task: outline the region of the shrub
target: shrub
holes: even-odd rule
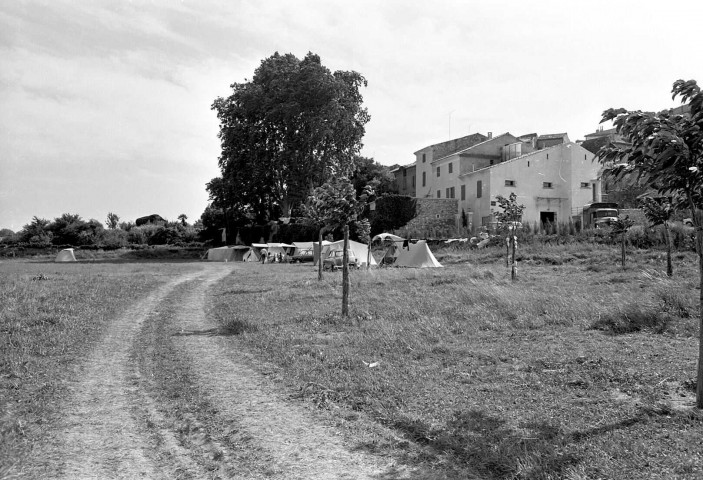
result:
[[[608,332],[615,335],[638,332],[644,330],[649,330],[655,333],[663,333],[672,319],[670,315],[651,305],[644,305],[640,303],[631,302],[610,312],[599,316],[597,320],[591,324],[591,328]]]

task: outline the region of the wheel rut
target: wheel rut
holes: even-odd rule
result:
[[[46,443],[36,448],[32,478],[103,479],[164,478],[328,479],[407,478],[388,462],[365,453],[349,451],[339,432],[327,426],[302,406],[290,401],[279,387],[251,367],[244,353],[237,350],[232,338],[215,335],[219,328],[205,314],[208,288],[232,272],[232,266],[201,264],[198,270],[182,274],[159,287],[109,323],[103,338],[75,368],[75,379],[69,387],[61,418],[48,435]],[[208,399],[220,433],[203,431],[202,435],[224,467],[216,471],[209,470],[199,458],[204,449],[193,449],[167,418],[169,412],[160,405],[150,378],[145,378],[130,351],[140,344],[136,341],[144,324],[159,321],[173,332],[171,338],[178,357],[189,363],[199,390]],[[223,438],[223,431],[235,433]],[[240,451],[231,452],[234,443]],[[184,332],[209,333],[183,335]],[[230,465],[242,461],[240,467]]]

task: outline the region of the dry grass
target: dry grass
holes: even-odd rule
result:
[[[338,407],[358,412],[396,430],[405,440],[365,439],[358,448],[401,456],[405,461],[449,478],[697,478],[703,459],[698,443],[703,430],[701,413],[684,407],[692,402],[691,386],[697,354],[696,325],[697,271],[693,254],[678,258],[673,280],[663,276],[663,262],[646,252],[634,252],[625,271],[615,264],[618,252],[612,248],[596,246],[526,248],[521,257],[518,282],[511,284],[501,251],[438,253],[447,268],[440,270],[388,269],[352,272],[352,315],[340,318],[341,274],[328,274],[318,283],[315,270],[309,266],[243,265],[239,274],[228,278],[215,295],[212,314],[235,331],[237,341],[278,366],[280,376],[320,408]],[[594,330],[606,318],[615,324],[631,322],[638,328]],[[647,323],[631,313],[634,304],[640,317],[666,320]]]
[[[147,294],[161,283],[174,267],[169,265],[76,263],[72,264],[58,264],[36,261],[0,261],[0,478],[16,473],[27,455],[31,455],[33,445],[41,441],[59,411],[60,402],[66,393],[66,383],[73,373],[72,366],[85,355],[100,336],[106,323],[128,305]]]

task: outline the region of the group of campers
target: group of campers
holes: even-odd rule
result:
[[[260,252],[261,262],[262,264],[269,263],[289,263],[290,259],[289,255],[283,252],[268,252],[266,248],[263,248]]]
[[[253,243],[249,246],[239,245],[214,248],[208,250],[205,258],[209,261],[232,262],[258,262],[262,264],[287,263],[299,263],[304,264],[308,262],[315,266],[320,262],[327,262],[329,258],[333,258],[336,266],[339,259],[339,252],[344,250],[343,240],[333,242],[323,241],[321,245],[316,242],[296,242],[292,244],[276,243]],[[422,268],[442,266],[435,258],[424,240],[411,240],[385,233],[377,235],[372,239],[372,243],[383,249],[384,253],[380,261],[383,266]],[[357,268],[379,266],[367,244],[348,240],[348,253]]]

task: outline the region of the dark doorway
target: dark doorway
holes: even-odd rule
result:
[[[540,212],[540,221],[542,224],[549,223],[554,224],[556,221],[556,212]]]

